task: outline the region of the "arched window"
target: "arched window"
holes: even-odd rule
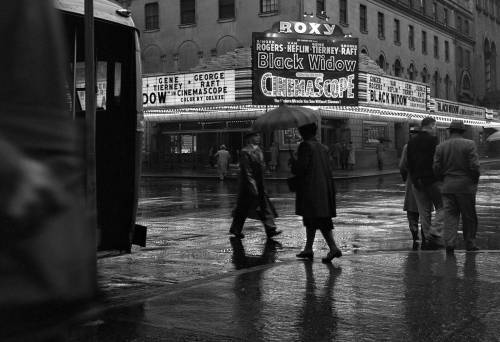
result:
[[[496,61],[497,57],[496,50],[496,46],[494,42],[492,42],[491,49],[491,55],[490,59],[491,69],[491,82],[492,90],[496,90],[497,86],[497,74]]]
[[[234,37],[230,36],[226,36],[224,37],[223,37],[217,42],[216,49],[217,56],[219,56],[231,51],[235,50],[236,48],[239,44],[237,40]]]
[[[463,51],[462,47],[459,46],[457,49],[457,54],[458,66],[461,67],[463,66]]]
[[[159,47],[155,45],[153,45],[144,49],[143,56],[143,72],[146,74],[157,73],[162,72],[161,55],[161,51]]]
[[[485,82],[486,90],[487,92],[491,90],[492,88],[492,84],[491,79],[492,81],[491,68],[491,51],[489,41],[486,39],[484,43],[484,60],[485,78]]]
[[[402,73],[402,68],[401,63],[399,59],[396,59],[395,63],[394,64],[394,75],[397,77],[401,77]]]
[[[462,89],[465,90],[470,91],[471,89],[471,81],[468,75],[464,75],[464,76],[462,80]]]
[[[415,80],[416,78],[416,71],[415,67],[413,63],[412,62],[408,68],[408,78],[411,80]]]
[[[360,50],[361,52],[362,53],[368,55],[368,52],[366,48],[364,47]]]
[[[378,59],[377,63],[382,70],[385,70],[385,65],[386,63],[385,58],[383,54],[380,54],[379,58]]]
[[[178,58],[178,71],[185,71],[199,64],[199,56],[198,51],[200,50],[194,42],[190,41],[186,41],[179,47]]]
[[[437,70],[436,70],[433,76],[433,80],[432,81],[433,83],[434,97],[437,98],[439,97],[439,74]]]
[[[426,68],[424,67],[421,74],[422,78],[422,82],[424,83],[428,83],[428,73]]]

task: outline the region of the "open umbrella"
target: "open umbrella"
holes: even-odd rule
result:
[[[500,140],[500,131],[498,131],[494,133],[489,136],[486,140],[487,142],[491,142]]]
[[[289,106],[281,103],[277,108],[269,111],[257,118],[252,125],[252,131],[268,131],[279,130],[298,127],[312,123],[317,123],[320,119],[319,114],[314,110],[306,107],[296,106]]]

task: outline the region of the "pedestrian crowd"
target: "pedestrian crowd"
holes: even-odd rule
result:
[[[431,250],[445,248],[447,253],[453,253],[457,244],[458,225],[461,217],[463,228],[463,237],[467,251],[479,250],[475,242],[478,221],[475,206],[477,187],[480,174],[478,153],[474,141],[463,138],[466,128],[461,120],[453,120],[448,128],[449,138],[440,144],[436,135],[436,120],[429,116],[422,120],[419,128],[413,126],[410,130],[410,137],[402,152],[399,167],[406,189],[403,209],[407,214],[408,223],[415,249],[419,247]],[[355,163],[355,151],[352,143],[336,143],[331,151],[316,139],[317,125],[313,123],[298,127],[302,140],[295,154],[291,154],[289,165],[294,176],[288,179],[290,190],[296,193],[295,213],[301,217],[306,233],[305,247],[297,254],[297,258],[314,259],[313,245],[317,229],[320,231],[329,248],[329,252],[322,260],[327,263],[343,255],[333,237],[332,231],[334,227],[332,220],[336,215],[335,185],[332,176],[332,158],[334,168],[352,168]],[[265,162],[262,151],[259,146],[260,136],[259,132],[251,131],[245,137],[247,145],[240,150],[240,167],[239,188],[236,207],[233,211],[233,219],[229,232],[239,239],[244,238],[243,227],[246,217],[261,220],[268,238],[272,238],[283,232],[276,227],[275,220],[277,213],[265,190],[264,181]],[[382,154],[384,149],[382,141],[377,147],[378,164],[379,170],[383,168]]]

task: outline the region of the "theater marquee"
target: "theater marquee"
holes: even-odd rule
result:
[[[208,104],[226,103],[235,101],[235,70],[224,70],[222,71],[217,71],[194,73],[163,75],[143,78],[143,107],[163,107],[185,105]]]
[[[358,78],[358,40],[353,38],[325,36],[334,29],[313,27],[309,28],[304,27],[304,33],[321,32],[321,35],[304,34],[300,35],[284,33],[253,33],[252,61],[253,83],[253,104],[275,104],[282,101],[289,104],[326,105],[358,105]]]

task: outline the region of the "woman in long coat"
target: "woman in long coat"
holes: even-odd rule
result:
[[[329,163],[328,152],[328,148],[317,141],[315,137],[317,128],[316,124],[311,124],[299,127],[299,132],[304,140],[299,146],[297,159],[292,161],[292,172],[298,179],[298,186],[296,192],[296,214],[303,217],[303,223],[306,229],[306,244],[304,250],[296,256],[300,258],[313,258],[313,246],[316,230],[320,230],[330,249],[328,255],[322,259],[325,262],[330,262],[335,257],[340,257],[342,254],[339,248],[337,247],[332,234],[333,226],[332,218],[336,216],[335,188]]]

